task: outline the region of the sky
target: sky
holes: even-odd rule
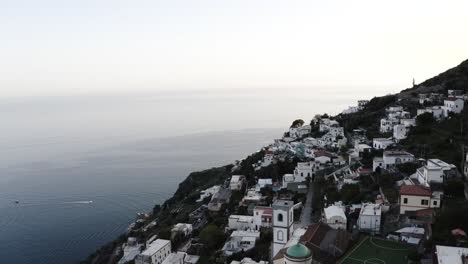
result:
[[[275,0],[195,0],[146,1],[94,0],[67,1],[59,0],[2,0],[0,6],[0,97],[16,96],[65,95],[117,92],[213,89],[284,89],[326,87],[386,87],[396,91],[409,87],[414,77],[419,83],[468,59],[468,1],[399,0],[387,1],[363,0],[329,0],[325,1]]]

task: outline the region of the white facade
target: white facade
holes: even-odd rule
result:
[[[445,100],[444,101],[444,115],[447,117],[450,112],[457,113],[461,113],[464,107],[464,102],[462,99],[456,98],[450,98]]]
[[[243,175],[233,175],[231,178],[230,185],[230,189],[233,190],[241,190],[245,182],[245,176]]]
[[[465,158],[464,173],[467,178],[468,176],[468,153],[467,153]]]
[[[221,186],[217,185],[216,185],[202,191],[201,190],[200,197],[196,202],[200,202],[204,200],[204,199],[212,196],[218,192],[221,188]]]
[[[241,215],[230,215],[228,221],[228,229],[231,230],[251,230],[255,229],[254,221],[254,217],[253,216]]]
[[[264,188],[269,185],[270,186],[272,186],[273,183],[271,178],[267,178],[269,179],[258,179],[255,189],[258,192],[260,192],[262,188]]]
[[[178,233],[183,235],[186,236],[190,235],[192,233],[193,229],[192,224],[183,223],[179,223],[175,225],[174,226],[171,230],[172,235],[174,236]]]
[[[165,259],[171,252],[171,244],[170,240],[157,239],[150,244],[148,246],[143,252],[136,256],[135,260],[135,264],[161,264]]]
[[[363,204],[360,213],[357,223],[359,230],[363,232],[368,232],[374,234],[379,234],[380,232],[381,218],[381,205],[367,203],[369,204]]]
[[[250,258],[244,257],[246,258],[244,258],[240,261],[233,260],[230,264],[268,264],[268,262],[266,261],[259,261],[257,262]]]
[[[403,111],[403,107],[401,106],[391,106],[387,108],[386,111],[389,112],[398,112]]]
[[[164,264],[196,264],[198,261],[200,257],[195,255],[190,255],[184,252],[173,252],[161,263]]]
[[[437,263],[440,264],[462,264],[466,263],[467,258],[468,254],[468,248],[457,247],[443,246],[436,245],[436,249]]]
[[[297,137],[301,137],[301,138],[309,134],[310,134],[311,130],[311,126],[309,125],[305,125],[303,126],[298,128],[296,133]]]
[[[294,176],[297,177],[305,178],[307,177],[311,177],[314,175],[316,167],[316,164],[313,162],[298,162],[296,167],[294,171]]]
[[[325,223],[329,225],[331,227],[335,229],[341,229],[346,230],[347,224],[347,219],[343,209],[341,207],[334,205],[333,205],[324,209],[324,213]]]
[[[449,164],[439,159],[430,159],[426,161],[426,165],[418,169],[416,173],[418,178],[418,181],[428,186],[431,182],[442,183],[444,180],[444,172],[449,171],[453,169],[456,169],[456,166],[452,164]]]
[[[403,186],[400,190],[399,205],[400,203],[400,214],[404,214],[409,211],[416,211],[424,209],[433,208],[439,208],[441,204],[441,198],[442,192],[431,192],[429,189],[425,191],[420,189],[425,188],[425,187],[414,185],[412,186]],[[403,188],[408,187],[410,188]]]
[[[270,165],[274,160],[274,154],[272,153],[266,153],[263,158],[262,161],[261,165],[262,167],[266,167]]]
[[[373,148],[376,149],[385,149],[389,146],[393,145],[394,144],[393,140],[385,138],[374,138],[373,141]]]
[[[300,176],[302,175],[296,176],[293,174],[286,174],[284,175],[283,176],[283,181],[282,188],[287,188],[288,184],[290,183],[294,183],[299,182],[299,183],[307,181],[306,180],[306,176]]]
[[[428,107],[424,109],[418,109],[417,112],[417,116],[418,116],[425,113],[431,113],[435,119],[440,119],[444,117],[444,111],[442,107],[440,106],[434,106],[432,107]]]
[[[399,119],[393,118],[382,118],[380,121],[380,132],[383,133],[388,133],[393,131],[393,127],[398,124],[399,124]]]
[[[325,132],[329,131],[331,127],[339,127],[339,123],[337,121],[328,119],[329,118],[325,118],[320,120],[319,129],[320,132]]]
[[[293,231],[293,220],[294,222],[293,210],[294,206],[293,201],[283,200],[275,200],[272,206],[273,212],[273,257],[287,244],[288,240],[292,237]]]
[[[256,231],[233,231],[230,237],[226,242],[222,249],[224,253],[224,254],[228,256],[238,252],[245,251],[249,250],[255,247],[256,241],[257,240],[258,240],[260,236],[260,232]]]
[[[414,161],[414,155],[405,151],[384,151],[383,156],[383,160],[385,168],[386,169],[387,169],[398,164],[400,164]]]
[[[262,226],[267,228],[272,227],[272,208],[270,207],[256,206],[254,209],[253,213],[254,229],[256,230],[260,230]]]
[[[401,140],[406,138],[407,137],[408,129],[407,127],[401,124],[397,125],[396,124],[393,128],[393,137],[397,142]]]

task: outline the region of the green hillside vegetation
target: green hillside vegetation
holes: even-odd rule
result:
[[[463,167],[462,164],[463,158],[462,147],[468,143],[468,134],[466,130],[468,129],[468,105],[465,105],[464,111],[460,114],[456,115],[451,115],[450,118],[439,121],[434,120],[431,114],[428,113],[418,116],[417,121],[417,126],[411,129],[406,139],[401,142],[401,144],[405,149],[419,157],[424,158],[438,158],[450,163]]]
[[[462,90],[468,93],[468,60],[464,60],[461,64],[442,73],[434,77],[429,79],[414,87],[403,91],[403,92],[407,92],[416,91],[422,88],[429,88],[431,87],[438,88],[444,91],[451,89],[456,90]]]

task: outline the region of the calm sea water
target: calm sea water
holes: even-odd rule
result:
[[[324,90],[304,92],[264,91],[224,92],[208,91],[148,94],[105,95],[70,97],[0,98],[0,258],[2,263],[76,263],[100,246],[121,234],[134,219],[137,212],[151,210],[154,204],[161,203],[172,195],[178,185],[190,172],[226,164],[246,156],[280,136],[292,121],[297,118],[308,120],[318,113],[336,113],[346,106],[373,93],[368,90],[336,91]]]

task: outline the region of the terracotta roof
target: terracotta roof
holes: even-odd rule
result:
[[[459,99],[460,98],[453,97],[449,97],[446,99],[444,100],[451,101],[455,101]]]
[[[322,156],[330,157],[331,159],[332,155],[332,154],[327,151],[323,150],[318,150],[314,152],[315,156],[319,157]]]
[[[267,207],[257,206],[253,209],[256,210],[262,210],[263,212],[263,214],[264,216],[269,215],[271,216],[272,214],[272,209],[271,207]]]
[[[299,242],[304,243],[309,243],[313,245],[318,247],[328,231],[332,228],[327,225],[322,223],[317,223],[319,224],[315,224],[309,225],[306,231],[302,237],[300,238]]]
[[[402,185],[400,189],[400,195],[406,195],[425,196],[431,196],[432,194],[430,189],[419,185]]]

